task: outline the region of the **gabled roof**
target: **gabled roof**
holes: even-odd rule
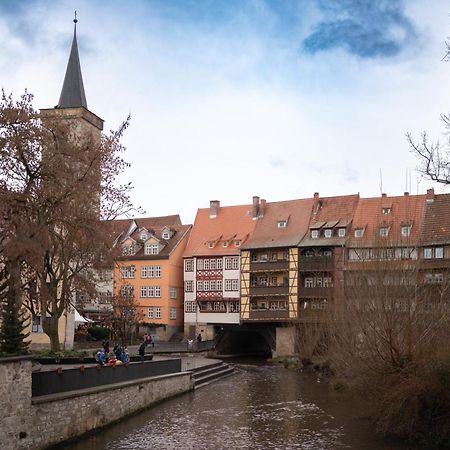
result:
[[[320,229],[333,229],[346,228],[352,222],[359,200],[359,194],[329,197],[320,197],[315,193],[313,209],[309,226],[309,230]],[[302,240],[300,244],[301,247],[310,246],[341,246],[345,244],[347,237],[340,237],[336,234],[330,238],[325,238],[321,234],[319,238],[312,239],[309,231]]]
[[[224,248],[222,244],[223,239],[228,241],[230,236],[241,236],[243,240],[247,236],[251,236],[255,227],[257,221],[252,219],[252,205],[238,205],[234,206],[220,206],[216,218],[210,218],[210,208],[206,208],[198,209],[192,231],[183,257],[225,255],[238,255],[241,247],[237,247],[232,243]],[[216,242],[213,248],[208,248],[208,242]]]
[[[87,105],[84,88],[78,50],[76,35],[76,18],[75,20],[74,33],[72,43],[71,50],[66,70],[64,81],[58,104],[58,108],[64,108],[83,107],[87,109]]]
[[[140,229],[144,227],[147,231],[168,226],[172,227],[176,225],[181,225],[180,215],[176,215],[153,217],[149,217],[129,219],[118,219],[105,222],[111,231],[113,236],[113,240],[119,241],[125,239],[128,235],[131,231],[130,237],[131,236],[137,240],[138,239],[137,235]]]
[[[405,196],[366,198],[360,199],[353,221],[352,230],[348,240],[348,246],[353,247],[364,247],[379,246],[383,244],[391,246],[395,246],[416,245],[420,237],[425,209],[425,195],[403,195]],[[412,225],[409,238],[401,235],[401,226],[405,224]],[[389,235],[385,238],[381,238],[378,230],[382,227],[389,227]],[[364,229],[364,233],[362,237],[358,238],[354,237],[354,230],[359,228]],[[391,208],[390,214],[383,214],[382,209],[387,207]]]
[[[160,242],[160,244],[164,245],[163,249],[156,255],[145,255],[145,249],[143,244],[141,243],[138,244],[138,248],[135,254],[133,255],[118,256],[117,260],[124,260],[128,261],[137,260],[152,260],[163,259],[168,258],[178,245],[181,241],[189,232],[191,228],[191,225],[175,225],[172,227],[174,234],[170,240],[165,240],[157,238],[156,236],[161,236],[161,235],[165,227],[155,227],[155,234],[154,238]]]
[[[445,244],[450,242],[450,194],[438,194],[434,196],[434,201],[426,203],[422,237],[421,241],[422,245]]]
[[[313,199],[300,199],[294,200],[267,203],[263,211],[263,216],[258,219],[253,235],[242,247],[245,249],[270,248],[296,246],[307,231],[313,204]],[[277,222],[281,220],[285,220],[289,218],[286,228],[278,228]]]

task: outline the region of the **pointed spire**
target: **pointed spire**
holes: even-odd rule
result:
[[[75,10],[74,27],[74,33],[71,50],[60,97],[58,104],[58,108],[85,107],[87,110],[87,104],[84,89],[78,50],[76,35],[76,25],[78,21],[76,17],[76,12]]]

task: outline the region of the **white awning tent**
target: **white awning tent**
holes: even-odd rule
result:
[[[78,311],[78,310],[75,309],[75,318],[74,320],[76,324],[87,323],[93,322],[92,320],[84,318]]]

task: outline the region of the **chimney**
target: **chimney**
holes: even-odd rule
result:
[[[264,215],[266,208],[266,201],[265,199],[261,199],[260,204],[260,217],[264,216]]]
[[[386,193],[382,193],[382,197],[385,198],[387,197],[387,194]]]
[[[409,192],[405,191],[404,194],[404,196],[409,196]]]
[[[319,192],[315,192],[313,198],[313,214],[316,214],[320,208],[319,201]]]
[[[426,202],[429,203],[433,203],[435,198],[434,188],[430,188],[432,189],[428,189],[426,195]]]
[[[259,212],[259,206],[260,198],[257,196],[253,196],[252,211],[252,219],[255,220],[258,218]]]
[[[213,219],[217,217],[220,207],[220,201],[216,200],[211,200],[210,203],[210,219]]]

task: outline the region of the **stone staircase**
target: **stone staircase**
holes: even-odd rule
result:
[[[212,382],[222,378],[233,374],[235,370],[232,366],[221,361],[219,362],[201,367],[198,367],[192,370],[193,371],[194,389],[198,389],[199,388],[207,385]]]

